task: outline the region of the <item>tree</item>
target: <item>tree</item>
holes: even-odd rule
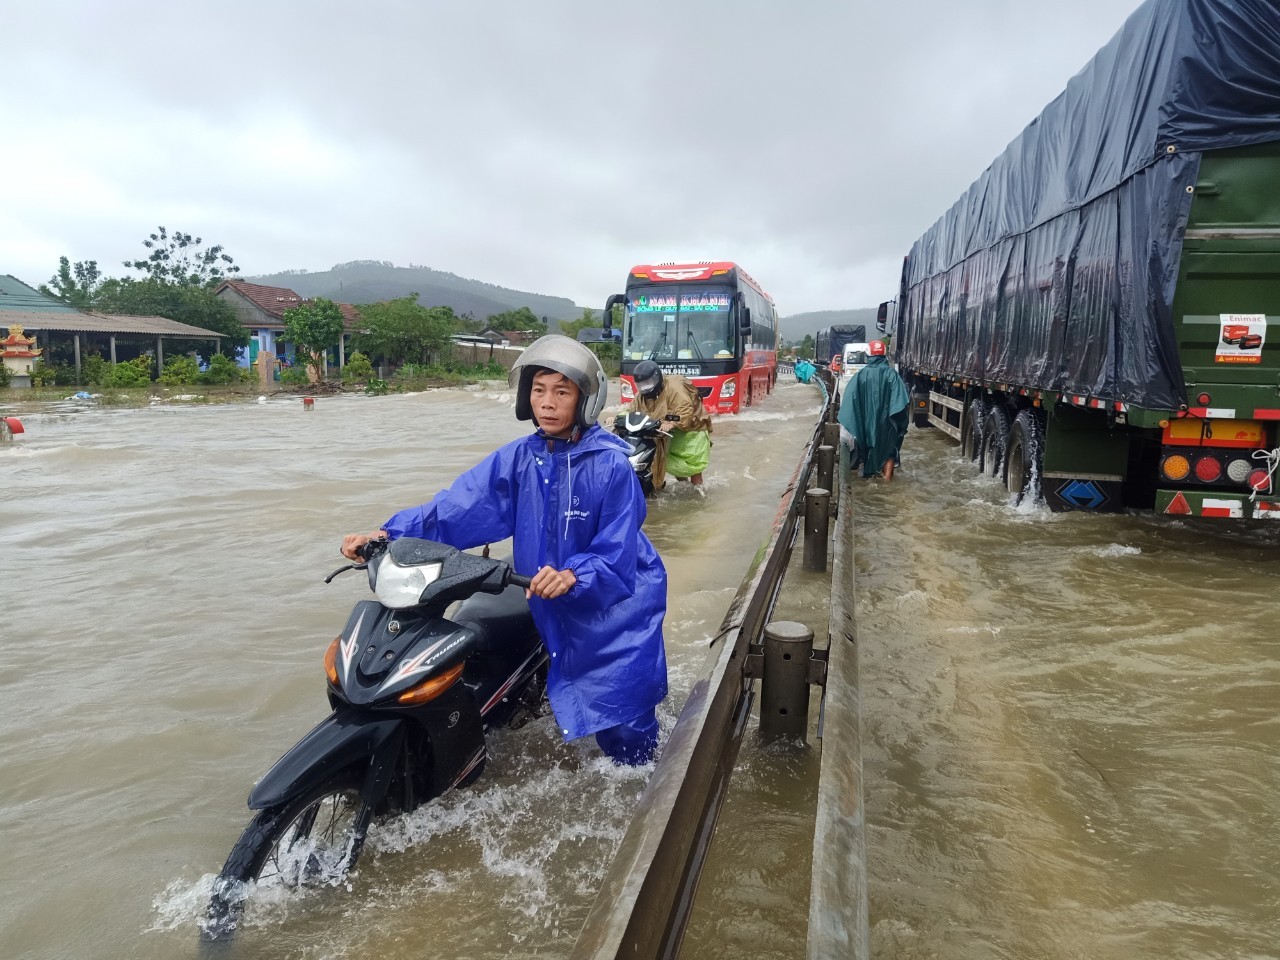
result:
[[[94,308],[97,291],[104,281],[96,261],[77,261],[73,266],[65,255],[59,258],[59,271],[50,279],[48,284],[39,286],[40,292],[82,310],[90,310]]]
[[[317,298],[284,311],[284,339],[292,344],[308,358],[308,365],[314,373],[314,381],[322,379],[324,371],[324,358],[327,350],[338,343],[344,331],[344,319],[341,311],[333,301],[323,298]]]
[[[151,253],[144,259],[124,262],[124,266],[143,272],[152,280],[184,286],[212,286],[241,270],[219,244],[202,249],[203,239],[177,230],[171,235],[164,226],[158,226],[158,233],[153,233],[142,243]]]
[[[485,324],[494,329],[511,331],[534,332],[540,335],[547,333],[547,324],[539,320],[529,307],[525,306],[517,309],[489,316]]]
[[[249,335],[230,304],[216,296],[210,287],[182,286],[152,278],[141,280],[112,278],[104,282],[96,294],[96,308],[104,313],[143,316],[159,316],[222,334],[219,350],[207,346],[199,351],[207,362],[216,351],[234,358],[238,350],[248,345]]]
[[[595,311],[590,308],[583,308],[582,316],[578,320],[560,322],[560,329],[563,334],[575,339],[582,330],[590,328],[599,328],[602,324]]]
[[[426,308],[417,303],[418,293],[413,293],[408,296],[359,307],[363,330],[354,338],[356,347],[363,352],[398,365],[405,362],[430,363],[449,341],[449,336],[462,325],[450,306]]]
[[[815,345],[813,336],[810,334],[805,334],[798,348],[798,354],[803,358],[812,359],[814,355]]]

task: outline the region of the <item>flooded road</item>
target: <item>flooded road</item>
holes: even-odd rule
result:
[[[1276,530],[1168,521],[1152,517],[1067,515],[1009,507],[1003,490],[958,460],[958,447],[934,431],[911,431],[904,449],[903,470],[890,486],[869,481],[858,486],[857,561],[872,954],[884,958],[1274,958],[1280,955],[1280,536]]]
[[[1132,516],[1092,517],[1009,507],[1002,489],[958,461],[956,446],[933,431],[911,431],[896,482],[859,484],[856,524],[871,937],[876,958],[1273,958],[1280,955],[1280,629],[1280,532]],[[392,510],[421,500],[498,444],[524,432],[502,387],[398,397],[325,397],[307,414],[295,398],[260,405],[114,411],[72,404],[24,416],[27,439],[0,452],[0,843],[0,958],[198,957],[196,930],[212,879],[249,815],[243,803],[252,782],[325,712],[321,653],[366,586],[355,576],[324,586],[342,533],[380,523]],[[228,957],[279,958],[557,957],[568,953],[648,774],[613,769],[590,743],[560,744],[549,718],[495,738],[488,772],[475,788],[378,827],[351,888],[256,904]],[[653,505],[646,528],[672,574],[667,638],[673,693],[660,712],[668,731],[812,430],[817,393],[793,383],[738,420],[718,420],[706,501],[683,485]],[[763,748],[748,734],[685,944],[685,957],[803,957],[816,755]],[[785,617],[825,623],[823,611],[784,610]]]
[[[336,550],[342,533],[374,527],[396,509],[420,502],[496,446],[524,433],[504,384],[465,391],[436,391],[412,396],[320,398],[308,413],[296,398],[242,405],[114,410],[76,402],[20,411],[28,434],[0,451],[0,839],[0,956],[8,960],[198,957],[197,930],[213,877],[247,821],[247,791],[280,754],[327,712],[321,655],[355,601],[369,595],[361,576],[321,582],[342,561]],[[235,944],[218,956],[269,958],[564,956],[579,930],[649,772],[615,770],[589,740],[562,745],[549,717],[494,739],[486,775],[474,788],[377,827],[350,889],[255,903]],[[672,693],[659,712],[668,731],[705,659],[706,646],[767,530],[815,420],[820,402],[813,388],[789,384],[741,417],[717,421],[706,498],[679,484],[652,504],[646,529],[669,569],[671,589],[666,633]]]

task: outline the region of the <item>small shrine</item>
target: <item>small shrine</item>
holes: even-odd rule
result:
[[[0,341],[0,360],[9,371],[11,388],[31,388],[31,373],[36,361],[42,353],[42,349],[33,349],[36,339],[24,336],[24,327],[20,324],[9,326],[7,337]]]

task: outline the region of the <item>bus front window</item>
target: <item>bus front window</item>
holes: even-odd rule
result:
[[[681,357],[691,357],[702,360],[729,359],[734,355],[734,339],[730,321],[729,307],[732,299],[731,294],[726,288],[696,288],[682,293],[680,317],[684,333],[681,345]]]
[[[731,289],[727,286],[674,284],[630,290],[623,340],[623,359],[688,360],[730,359],[734,354],[734,334],[730,321]]]
[[[653,359],[673,359],[676,355],[678,301],[676,289],[651,289],[630,292],[623,338],[623,357],[630,360]]]

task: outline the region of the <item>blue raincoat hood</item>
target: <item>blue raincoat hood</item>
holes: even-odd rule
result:
[[[666,571],[641,527],[647,511],[623,441],[593,424],[576,440],[555,440],[538,432],[504,445],[424,505],[399,512],[383,525],[392,539],[407,536],[436,540],[464,550],[513,537],[514,569],[529,577],[544,565],[573,570],[578,582],[567,594],[554,600],[530,599],[532,615],[551,656],[547,693],[563,736],[570,740],[634,719],[664,698],[667,690],[662,624],[666,606]]]

